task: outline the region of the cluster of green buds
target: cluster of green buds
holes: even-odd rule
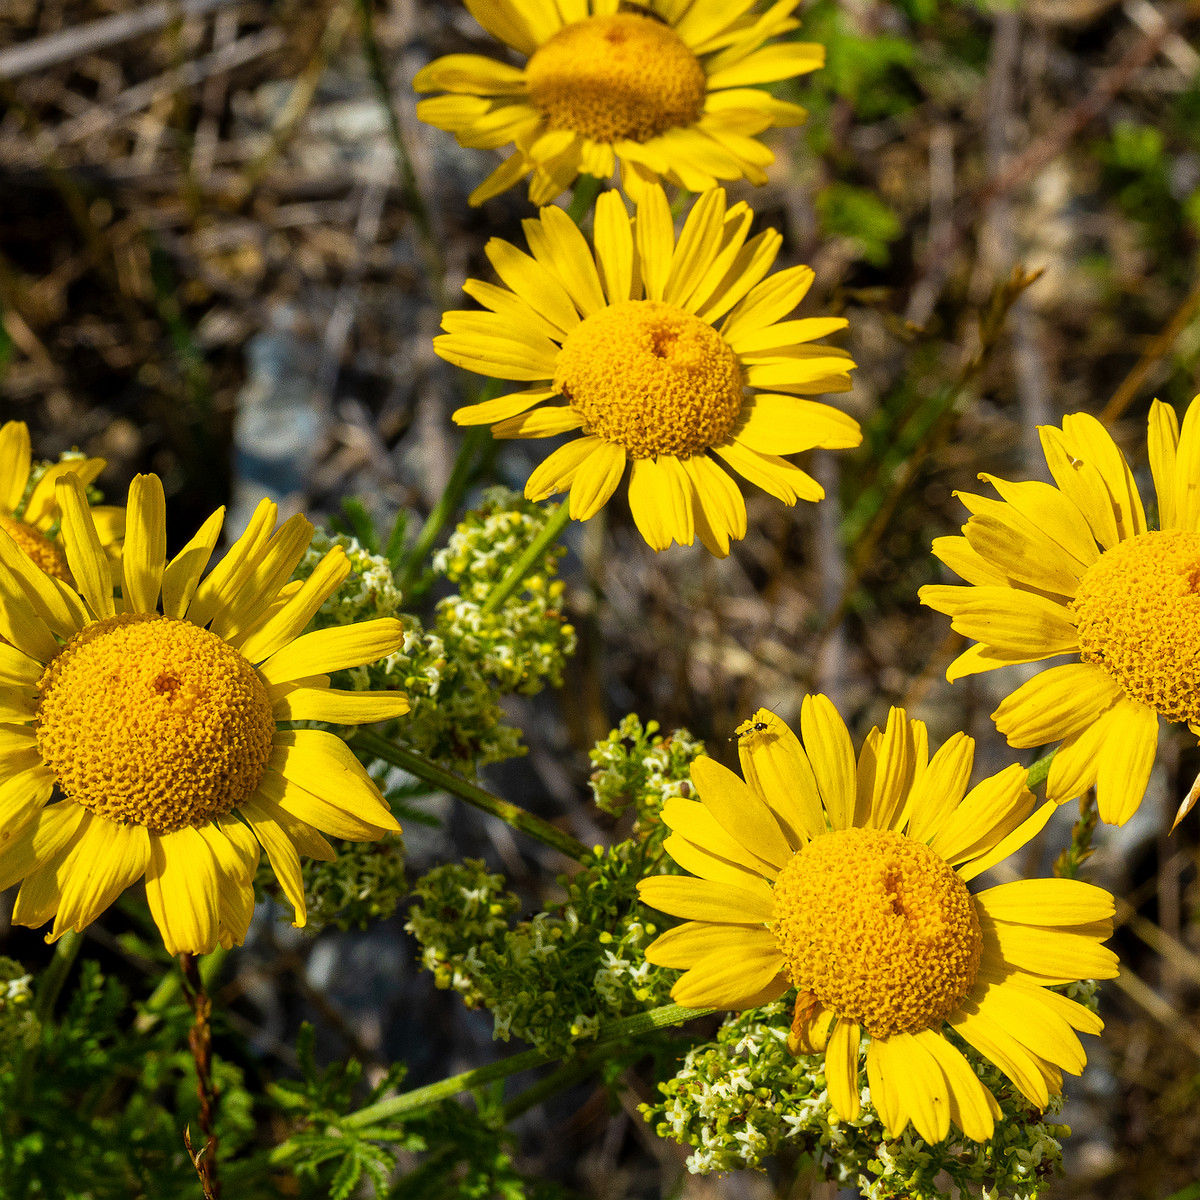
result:
[[[674,1077],[659,1085],[663,1100],[640,1109],[660,1135],[693,1147],[687,1166],[694,1174],[762,1167],[767,1158],[780,1151],[808,1155],[827,1179],[858,1188],[867,1200],[949,1200],[955,1189],[991,1200],[1016,1200],[1036,1196],[1053,1176],[1061,1173],[1061,1140],[1070,1130],[1048,1120],[1061,1109],[1062,1097],[1053,1097],[1046,1113],[1034,1109],[994,1066],[963,1043],[958,1044],[978,1076],[997,1098],[1003,1113],[989,1142],[975,1142],[958,1134],[936,1145],[926,1145],[909,1125],[901,1139],[888,1138],[864,1087],[860,1117],[850,1123],[839,1119],[828,1102],[823,1055],[793,1055],[786,1045],[792,1014],[792,996],[746,1013],[730,1014],[713,1040],[690,1049]]]
[[[590,783],[594,802],[603,811],[618,817],[632,807],[635,814],[634,835],[644,836],[659,825],[659,814],[669,797],[691,797],[690,763],[704,751],[704,745],[684,729],[677,729],[665,736],[659,733],[659,724],[652,720],[643,725],[636,715],[630,714],[588,753],[593,766]]]
[[[33,1009],[32,977],[19,962],[7,957],[0,956],[0,1062],[9,1059],[16,1050],[30,1045],[39,1037],[40,1026]]]
[[[673,975],[646,962],[643,949],[660,932],[636,898],[636,884],[645,872],[638,844],[626,841],[606,851],[600,849],[572,879],[559,879],[567,891],[565,902],[512,925],[511,919],[521,907],[518,898],[504,888],[505,880],[477,860],[439,866],[416,882],[408,929],[418,938],[423,965],[433,972],[437,986],[459,991],[468,1007],[487,1007],[494,1015],[494,1036],[505,1041],[514,1035],[549,1054],[561,1054],[576,1042],[594,1039],[605,1021],[666,1004]]]
[[[303,580],[334,545],[342,546],[351,564],[351,576],[315,617],[315,629],[382,617],[396,617],[406,628],[402,649],[374,664],[339,673],[336,685],[359,690],[402,689],[410,699],[412,711],[387,731],[430,759],[470,774],[482,766],[521,755],[520,731],[506,724],[498,697],[508,693],[534,694],[548,684],[560,685],[565,661],[576,649],[576,632],[561,612],[562,582],[554,578],[561,549],[552,546],[516,590],[493,612],[483,611],[487,596],[537,537],[553,513],[502,487],[487,491],[480,506],[457,526],[446,549],[434,556],[434,572],[462,590],[439,601],[431,628],[402,609],[403,598],[387,558],[368,552],[354,537],[318,530],[295,576]]]

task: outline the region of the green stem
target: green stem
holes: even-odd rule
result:
[[[496,612],[513,593],[535,566],[539,563],[549,547],[556,541],[570,520],[569,503],[564,501],[552,512],[543,529],[484,601],[481,611],[485,614]]]
[[[515,1096],[503,1106],[503,1122],[507,1124],[539,1105],[552,1096],[585,1080],[605,1056],[604,1048],[598,1047],[590,1053],[576,1059],[566,1061],[554,1070]]]
[[[425,521],[411,550],[405,557],[405,566],[399,582],[400,590],[407,595],[420,577],[423,565],[442,530],[455,513],[471,483],[479,453],[490,441],[490,431],[485,427],[472,427],[465,435],[445,489]],[[501,388],[497,381],[488,381],[476,402],[494,398]]]
[[[1027,785],[1031,790],[1035,790],[1047,781],[1051,764],[1057,752],[1057,748],[1036,761],[1029,766]]]
[[[360,1128],[432,1105],[456,1095],[545,1063],[548,1058],[539,1050],[529,1050],[502,1060],[378,1102],[347,1116],[340,1122],[341,1128]],[[602,1026],[598,1040],[593,1050],[603,1045],[628,1039],[653,1030],[673,1026],[710,1013],[712,1009],[691,1009],[676,1005],[667,1005],[635,1016],[609,1022]],[[271,1157],[287,1148],[286,1142]]]
[[[350,741],[355,748],[391,764],[436,787],[457,796],[476,807],[502,820],[513,828],[578,861],[583,861],[591,853],[583,843],[539,817],[490,793],[460,776],[368,730],[359,730]]]
[[[570,205],[567,212],[576,225],[580,225],[597,198],[603,186],[604,180],[588,174],[581,174],[577,180]]]
[[[34,1012],[40,1022],[44,1024],[51,1019],[55,1005],[84,940],[81,932],[68,931],[57,942],[53,958],[39,979],[36,994]]]

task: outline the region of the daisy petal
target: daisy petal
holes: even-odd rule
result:
[[[569,490],[577,473],[585,461],[594,453],[599,452],[607,443],[597,436],[587,435],[571,441],[555,450],[532,472],[526,483],[525,498],[536,501],[543,500],[556,493]]]
[[[721,948],[696,962],[673,986],[670,995],[675,1002],[686,1007],[740,1010],[764,1003],[762,992],[769,988],[776,998],[788,988],[787,980],[779,983],[782,960],[777,948],[763,944],[741,943],[735,956]]]
[[[1176,528],[1176,477],[1177,448],[1180,436],[1179,421],[1173,408],[1156,399],[1152,403],[1149,416],[1147,441],[1150,464],[1157,497],[1160,530],[1170,530]]]
[[[129,608],[138,613],[157,613],[159,595],[166,562],[166,505],[162,483],[156,475],[138,475],[132,481],[128,494],[127,529],[122,560],[124,575],[124,594]]]
[[[689,919],[720,923],[762,925],[773,920],[772,895],[770,886],[764,882],[755,890],[688,877],[655,876],[642,880],[637,886],[642,903],[660,911]]]
[[[981,1012],[968,1001],[965,1006],[948,1015],[946,1020],[970,1045],[999,1068],[1034,1106],[1040,1109],[1046,1109],[1050,1093],[1044,1073],[1039,1068],[1037,1059],[999,1023]]]
[[[861,1030],[859,1025],[841,1017],[829,1037],[825,1052],[825,1069],[829,1103],[841,1119],[848,1121],[856,1120],[860,1112],[860,1101],[858,1081],[858,1062]]]
[[[290,691],[273,703],[273,715],[276,720],[291,721],[313,720],[342,725],[363,724],[386,720],[405,715],[411,708],[408,698],[402,693],[373,691],[360,692],[323,688],[300,687]]]
[[[350,626],[332,627],[302,635],[280,649],[256,668],[267,685],[275,685],[375,662],[399,650],[404,643],[405,633],[403,624],[395,618],[381,618]]]
[[[951,616],[954,630],[1008,656],[1028,655],[1040,658],[1077,651],[1079,647],[1078,636],[1069,610],[1063,605],[1039,595],[1002,587],[961,587],[941,585],[925,585],[917,594],[923,604]]]
[[[773,949],[777,956],[777,972],[783,969],[784,960],[770,931],[741,925],[726,925],[707,922],[689,921],[666,931],[645,949],[646,960],[661,967],[684,968],[692,966],[709,955],[723,952],[730,957],[738,956],[745,946],[761,952]]]
[[[394,832],[401,831],[377,786],[344,742],[333,734],[323,730],[293,730],[277,732],[269,761],[270,766],[288,780],[375,826]]]
[[[71,571],[80,594],[98,620],[114,616],[113,583],[108,563],[89,512],[84,487],[75,474],[67,474],[59,478],[55,494],[62,516],[61,537]]]
[[[32,466],[31,441],[28,427],[25,422],[12,420],[0,425],[0,509],[5,516],[11,515],[22,500]]]
[[[594,239],[597,265],[608,300],[613,304],[632,298],[634,241],[628,214],[620,194],[616,190],[603,193],[596,201],[594,220]]]
[[[91,822],[79,834],[60,871],[60,899],[53,928],[47,940],[56,940],[69,930],[80,931],[100,916],[122,893],[145,873],[150,859],[150,835],[144,827],[136,824],[121,825],[93,815]]]
[[[691,778],[703,803],[729,835],[775,867],[780,868],[790,859],[793,852],[774,815],[763,800],[737,775],[711,758],[701,755],[691,764]]]
[[[988,889],[974,895],[975,903],[993,919],[1041,925],[1071,925],[1086,924],[1110,918],[1115,914],[1115,903],[1111,893],[1083,881],[1066,878],[1019,880]]]
[[[991,716],[998,729],[1013,747],[1035,747],[1076,735],[1120,699],[1124,692],[1111,674],[1096,665],[1085,663],[1073,663],[1050,668],[1037,674],[1005,699]]]
[[[146,892],[151,913],[162,936],[168,953],[209,953],[217,944],[219,930],[218,915],[219,884],[217,866],[207,842],[196,829],[187,827],[172,833],[151,835],[149,864],[146,869]]]
[[[936,1062],[944,1074],[949,1090],[948,1096],[951,1121],[959,1127],[967,1137],[985,1143],[994,1134],[995,1120],[1003,1115],[993,1095],[981,1082],[962,1054],[950,1044],[942,1034],[933,1030],[925,1030],[913,1035],[914,1039]]]
[[[745,780],[766,803],[783,826],[790,845],[795,849],[825,830],[824,814],[814,769],[800,741],[788,725],[768,710],[758,710],[738,733],[739,758]]]
[[[802,737],[817,780],[825,810],[832,828],[845,829],[852,825],[856,799],[856,765],[853,748],[847,728],[830,700],[822,695],[805,696],[802,706],[801,725]]]
[[[1140,807],[1153,768],[1159,733],[1159,716],[1152,708],[1124,697],[1112,709],[1108,724],[1112,735],[1101,741],[1097,765],[1096,794],[1100,819],[1110,824],[1124,825]]]
[[[575,520],[588,520],[609,500],[619,484],[624,473],[627,459],[624,448],[612,442],[601,441],[600,445],[593,450],[578,467],[571,484],[569,501],[570,517]]]
[[[184,619],[218,540],[226,509],[222,506],[211,515],[179,554],[166,565],[162,577],[161,590],[164,615],[177,619]]]
[[[887,1037],[887,1059],[896,1076],[896,1088],[903,1093],[905,1108],[919,1136],[932,1145],[944,1140],[949,1133],[950,1117],[950,1088],[945,1074],[938,1061],[925,1044],[912,1034],[898,1033]]]

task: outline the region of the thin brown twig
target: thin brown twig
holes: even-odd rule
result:
[[[185,1127],[184,1141],[200,1181],[206,1200],[219,1200],[221,1190],[218,1172],[218,1139],[215,1126],[218,1092],[212,1077],[211,1048],[211,1019],[212,1003],[201,978],[196,957],[188,952],[179,955],[183,979],[183,990],[194,1015],[193,1025],[188,1035],[188,1045],[196,1066],[200,1126],[205,1138],[204,1148],[197,1153],[192,1147],[190,1129]]]
[[[1138,39],[1079,102],[1063,112],[1054,126],[1023,153],[1013,158],[1002,171],[964,197],[958,206],[955,220],[941,228],[939,235],[930,238],[926,254],[927,276],[933,281],[932,294],[928,280],[919,280],[916,287],[925,289],[924,303],[931,313],[948,273],[948,266],[968,234],[987,214],[995,203],[1033,178],[1038,172],[1066,149],[1074,138],[1108,107],[1138,71],[1153,59],[1177,28],[1174,22],[1165,22]]]
[[[1111,397],[1100,414],[1099,419],[1103,425],[1108,426],[1122,415],[1159,361],[1169,352],[1176,341],[1200,311],[1200,282],[1197,283],[1182,302],[1168,323],[1150,344]]]

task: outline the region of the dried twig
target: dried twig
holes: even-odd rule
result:
[[[196,1066],[200,1125],[205,1137],[204,1149],[198,1152],[193,1150],[189,1129],[185,1128],[184,1140],[202,1186],[206,1200],[220,1200],[220,1186],[217,1160],[218,1142],[215,1126],[218,1092],[211,1073],[211,1030],[210,1021],[212,1004],[200,975],[196,957],[188,952],[179,955],[182,973],[184,993],[194,1014],[194,1022],[188,1036],[188,1045]]]
[[[14,46],[0,52],[0,79],[12,79],[63,63],[157,30],[178,19],[202,15],[239,0],[167,0],[162,2],[122,13]]]

